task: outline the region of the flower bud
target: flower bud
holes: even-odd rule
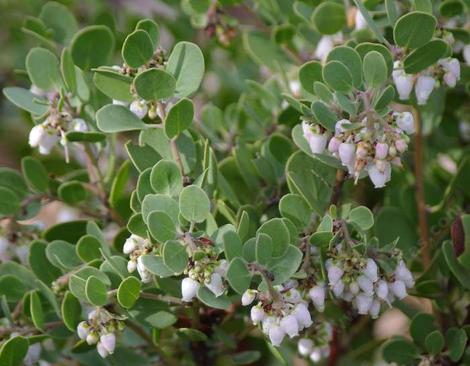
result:
[[[268,333],[271,342],[273,346],[279,346],[282,342],[285,336],[285,333],[283,329],[278,325],[272,325],[269,330],[269,335]]]
[[[339,155],[341,161],[344,166],[349,167],[354,165],[355,157],[355,145],[351,143],[341,143],[338,149]]]
[[[312,321],[310,313],[306,304],[304,303],[300,303],[298,304],[297,304],[292,313],[296,318],[299,325],[299,329],[302,330],[303,328],[307,328],[311,326],[313,322]]]
[[[325,60],[330,51],[332,50],[334,46],[334,42],[333,37],[329,36],[322,36],[319,41],[316,47],[315,51],[315,55],[318,59],[323,60]]]
[[[341,141],[335,137],[333,136],[330,140],[328,144],[328,148],[329,152],[334,153],[336,153],[338,150],[341,143]]]
[[[260,322],[264,320],[266,315],[264,311],[261,307],[262,306],[254,306],[253,308],[252,306],[250,313],[251,319],[254,324],[258,324]]]
[[[308,142],[312,153],[317,154],[323,153],[326,148],[326,147],[328,140],[328,135],[329,134],[326,133],[322,134],[313,134]]]
[[[330,284],[334,284],[338,282],[341,278],[343,275],[344,271],[339,267],[335,265],[332,265],[327,269],[329,282]]]
[[[378,279],[378,267],[374,260],[368,257],[365,269],[363,271],[364,275],[368,277],[372,282],[376,282]]]
[[[408,112],[403,112],[399,113],[393,113],[396,118],[396,122],[399,128],[408,134],[413,134],[415,131],[414,119],[412,113]]]
[[[410,75],[406,74],[403,70],[394,70],[392,74],[394,83],[398,93],[400,101],[401,100],[405,100],[409,99],[413,86],[413,79],[412,75]]]
[[[305,338],[303,338],[298,341],[298,351],[300,355],[305,356],[309,355],[311,353],[313,346],[313,342],[311,339]]]
[[[129,273],[131,273],[135,271],[137,267],[137,262],[134,260],[129,260],[127,264],[127,269]]]
[[[210,281],[206,286],[213,294],[217,297],[221,296],[224,293],[225,289],[221,275],[219,273],[213,272],[215,273],[212,273]]]
[[[98,314],[98,309],[95,309],[91,311],[88,314],[88,320],[91,321],[92,321],[98,316],[99,312]]]
[[[298,335],[299,329],[299,325],[297,319],[294,315],[287,315],[280,321],[280,325],[283,331],[291,338],[292,338]]]
[[[408,268],[406,267],[405,263],[401,260],[398,264],[396,268],[394,273],[396,279],[403,281],[408,288],[412,287],[414,284],[414,280],[412,275]]]
[[[375,158],[381,160],[385,159],[387,157],[388,153],[388,145],[385,143],[377,143],[376,147],[375,148]]]
[[[136,100],[131,103],[129,108],[131,112],[132,112],[140,119],[144,118],[146,116],[148,109],[146,102],[143,100]]]
[[[447,59],[439,60],[439,63],[443,68],[445,72],[444,76],[444,80],[446,84],[450,87],[455,87],[455,86],[457,82],[460,78],[460,64],[458,60],[454,58],[449,58]]]
[[[374,300],[371,305],[369,311],[370,316],[374,319],[378,318],[380,311],[381,306],[380,301],[376,300]]]
[[[115,349],[116,339],[115,334],[113,333],[109,333],[102,335],[100,338],[100,344],[106,349],[109,354],[113,354]]]
[[[345,126],[351,124],[351,121],[350,121],[346,119],[342,119],[342,120],[337,121],[335,125],[335,134],[340,134],[346,131],[346,130]]]
[[[87,131],[87,126],[86,121],[80,118],[77,118],[73,120],[71,124],[73,130],[79,132],[83,132]]]
[[[373,300],[372,296],[366,294],[360,293],[362,294],[357,295],[355,299],[355,302],[357,307],[358,313],[364,315],[368,313],[371,307]]]
[[[251,289],[247,289],[243,294],[241,300],[242,305],[245,306],[249,305],[255,300],[256,296],[256,291]]]
[[[399,299],[402,299],[406,297],[407,295],[406,287],[404,282],[400,280],[395,280],[392,284],[391,282],[390,288],[394,296],[395,296]]]
[[[106,358],[109,354],[105,347],[104,346],[100,341],[97,345],[97,350],[99,354],[102,358]]]
[[[44,135],[42,137],[40,142],[39,143],[39,153],[43,155],[45,155],[49,154],[52,149],[59,140],[59,138],[56,134],[45,131]]]
[[[32,147],[38,147],[43,137],[46,133],[45,129],[43,125],[39,124],[40,125],[35,125],[31,130],[29,136],[29,145]]]
[[[345,286],[343,281],[339,280],[333,285],[332,290],[335,296],[339,298],[343,294]]]
[[[294,288],[290,288],[284,295],[284,297],[287,302],[294,304],[299,303],[302,299],[301,295],[300,295],[299,291]]]
[[[127,238],[123,246],[123,253],[125,254],[129,254],[136,250],[138,246],[136,242],[133,237],[128,237],[130,238]]]
[[[377,285],[376,292],[377,297],[381,299],[381,300],[385,300],[387,298],[388,294],[388,286],[385,280],[379,280]]]
[[[367,168],[369,176],[375,188],[380,188],[384,187],[387,182],[391,179],[391,166],[389,162],[385,162],[382,167],[382,163],[379,164],[379,162],[384,162],[379,160],[374,164],[369,164]]]
[[[373,288],[373,283],[367,276],[363,275],[362,275],[357,278],[357,282],[360,288],[364,293],[368,295],[372,295],[374,287]]]
[[[326,294],[325,287],[322,285],[316,285],[309,290],[309,296],[316,309],[321,312],[323,312],[325,307],[325,300]]]
[[[400,140],[395,141],[395,146],[397,150],[401,153],[403,153],[407,150],[408,146],[406,142],[402,139],[398,139]]]
[[[217,273],[222,277],[226,275],[229,265],[228,261],[224,259],[220,260],[217,266],[214,270]]]
[[[92,332],[88,334],[86,338],[86,342],[90,345],[96,344],[98,341],[99,340],[97,334],[94,332]]]
[[[417,100],[418,105],[425,105],[434,88],[436,81],[433,77],[425,75],[420,75],[417,79],[417,81],[415,87],[415,92]]]
[[[85,321],[83,321],[79,323],[77,327],[77,333],[80,339],[85,340],[87,337],[89,333],[89,328],[90,328],[87,322]]]
[[[321,349],[319,348],[314,348],[311,353],[309,357],[310,359],[313,363],[318,363],[321,359],[322,357],[321,353]]]
[[[468,65],[466,66],[470,66],[470,43],[466,45],[465,46],[462,53],[466,64]]]
[[[355,30],[359,30],[367,28],[368,26],[367,22],[359,9],[357,9],[355,15]]]
[[[360,291],[359,284],[358,286],[357,282],[353,282],[349,284],[349,290],[353,295],[357,295]]]
[[[183,279],[181,284],[182,300],[186,302],[190,302],[196,295],[200,287],[200,286],[199,282],[195,281],[195,280],[188,277]]]

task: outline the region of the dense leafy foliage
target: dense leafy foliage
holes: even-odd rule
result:
[[[19,156],[0,169],[0,366],[64,364],[97,365],[286,365],[301,362],[326,365],[395,363],[401,365],[469,365],[470,216],[467,212],[470,195],[469,119],[470,45],[468,1],[290,1],[139,1],[146,18],[136,16],[132,3],[47,2],[31,16],[22,4],[10,5],[24,16],[24,23],[4,24],[12,34],[20,28],[31,46],[27,51],[13,42],[5,46],[11,55],[26,54],[17,72],[3,89],[2,142],[13,151],[10,120],[22,126]],[[24,137],[25,124],[30,123],[29,138]],[[406,329],[394,329],[402,321]]]

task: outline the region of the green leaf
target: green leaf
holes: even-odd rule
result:
[[[84,132],[76,131],[68,131],[65,135],[67,141],[70,142],[90,142],[94,143],[98,142],[102,142],[106,139],[106,135],[100,132],[94,131],[82,131]]]
[[[187,265],[188,259],[188,255],[186,247],[178,241],[174,240],[169,240],[164,244],[163,249],[163,260],[166,266],[172,270],[176,274],[183,272]]]
[[[20,200],[16,194],[11,190],[0,186],[0,217],[5,216],[12,215],[16,214],[19,210],[21,206]]]
[[[69,43],[74,35],[79,29],[77,22],[73,14],[69,11],[67,7],[62,4],[52,1],[50,1],[45,3],[41,10],[39,17],[47,27],[52,29],[53,36],[54,40],[64,45]]]
[[[178,204],[175,200],[168,196],[161,194],[148,194],[142,202],[142,214],[144,222],[148,223],[148,218],[149,214],[153,211],[160,211],[166,213],[173,221],[176,225],[178,223],[178,219],[179,211]]]
[[[127,64],[128,65],[133,68],[138,68],[143,65],[150,60],[153,55],[154,51],[154,45],[149,35],[146,31],[142,30],[136,30],[128,35],[124,41],[122,48],[122,57]]]
[[[309,224],[311,217],[312,213],[310,208],[307,203],[300,195],[296,194],[287,194],[282,197],[279,203],[279,209],[282,216],[292,221],[299,229],[303,229]]]
[[[328,86],[337,91],[348,92],[352,89],[352,85],[353,81],[351,73],[347,67],[342,63],[338,61],[329,61],[323,68],[323,78],[328,85]]]
[[[261,352],[257,351],[244,351],[236,354],[235,354],[231,357],[234,364],[239,365],[246,365],[251,364],[257,361],[261,358]]]
[[[60,62],[60,70],[64,81],[69,91],[71,91],[74,95],[76,92],[77,84],[75,66],[72,57],[71,52],[69,48],[64,48],[61,55]]]
[[[87,266],[82,268],[70,276],[69,283],[69,288],[72,294],[76,297],[81,300],[86,300],[86,287],[87,279],[93,276],[99,279],[103,283],[108,286],[111,284],[109,279],[105,273],[94,267]]]
[[[206,305],[213,308],[225,310],[229,309],[232,304],[230,300],[227,296],[223,295],[217,297],[206,287],[201,287],[198,291],[197,296],[200,301]]]
[[[116,208],[118,205],[120,200],[124,193],[129,178],[130,166],[130,161],[126,159],[122,164],[117,173],[113,181],[112,186],[110,191],[109,200],[111,207]]]
[[[439,6],[439,11],[441,15],[445,17],[450,18],[457,16],[463,13],[465,9],[463,2],[459,0],[446,0],[448,1],[441,2]]]
[[[437,22],[435,17],[432,15],[427,13],[415,11],[406,14],[399,18],[395,25],[393,32],[395,42],[398,46],[412,49],[420,47],[430,41],[434,33]]]
[[[470,270],[465,267],[460,263],[456,257],[452,243],[449,241],[445,241],[442,245],[442,251],[447,264],[449,268],[453,274],[457,279],[461,285],[467,289],[470,289],[470,283],[467,278],[470,278]]]
[[[432,14],[433,10],[433,8],[431,0],[415,0],[413,1],[414,5],[414,10],[420,11]]]
[[[447,43],[439,39],[435,39],[416,49],[408,55],[404,60],[404,69],[406,73],[411,74],[415,74],[427,68],[435,63],[446,54],[448,47]]]
[[[168,160],[162,160],[153,166],[150,177],[150,183],[154,191],[157,193],[165,194],[171,196],[177,196],[181,190],[183,186],[183,181],[182,176],[177,164],[175,162]]]
[[[81,318],[81,306],[78,300],[71,292],[67,291],[64,296],[61,306],[61,313],[64,324],[70,331],[75,332],[77,327],[80,322]]]
[[[332,61],[338,61],[348,68],[352,76],[354,86],[359,87],[362,82],[362,62],[361,57],[357,51],[350,47],[344,46],[338,46],[331,50],[327,57],[327,62]]]
[[[131,92],[131,88],[132,80],[129,76],[118,73],[113,70],[103,69],[96,69],[93,77],[93,81],[96,87],[103,93],[110,98],[113,99],[129,103],[133,100]]]
[[[92,275],[87,279],[85,287],[85,291],[86,299],[92,304],[96,306],[104,306],[107,302],[107,289],[105,284],[98,278]]]
[[[251,281],[252,276],[246,265],[245,261],[242,258],[239,257],[232,259],[228,268],[226,275],[226,277],[230,285],[237,293],[242,294],[249,288]]]
[[[123,106],[119,105],[114,105],[110,104],[106,105],[97,111],[96,116],[97,124],[99,129],[104,132],[109,133],[137,130],[141,130],[146,128],[146,125],[133,113],[127,108]]]
[[[159,329],[164,329],[176,323],[177,319],[175,315],[169,312],[165,311],[159,311],[147,317],[145,320],[148,323],[153,327]]]
[[[390,85],[383,89],[381,94],[379,96],[374,104],[376,110],[381,110],[387,107],[392,101],[394,99],[395,93],[394,86]]]
[[[425,339],[425,343],[426,349],[431,355],[437,355],[443,350],[445,343],[443,334],[438,330],[435,330],[427,335]]]
[[[75,246],[62,240],[54,240],[47,245],[46,252],[47,259],[55,266],[59,268],[70,269],[78,266],[82,263],[76,254]]]
[[[365,231],[370,229],[374,224],[374,218],[372,213],[367,207],[363,206],[360,206],[353,209],[349,212],[348,220],[358,226],[361,230]]]
[[[335,113],[332,112],[329,107],[326,106],[323,102],[319,101],[313,102],[311,107],[313,113],[320,124],[325,128],[330,131],[334,131],[336,122],[337,122],[338,118]]]
[[[391,53],[388,48],[381,44],[365,42],[366,43],[361,43],[356,46],[355,49],[358,52],[362,59],[371,51],[377,51],[383,56],[387,66],[387,75],[390,76],[393,70],[393,58]]]
[[[142,146],[136,145],[129,142],[125,146],[128,154],[134,166],[140,173],[149,168],[153,167],[153,165],[161,159],[161,156],[151,147],[146,144]]]
[[[152,68],[138,74],[134,80],[134,86],[138,95],[145,100],[152,101],[169,98],[173,96],[175,92],[176,82],[175,78],[169,73],[163,70]]]
[[[162,243],[168,240],[176,239],[176,227],[175,223],[171,217],[164,212],[160,211],[152,211],[148,216],[147,220],[148,226],[150,233],[157,241]]]
[[[236,232],[232,230],[227,230],[223,235],[223,239],[225,258],[229,261],[237,257],[241,257],[243,248],[241,240],[239,236]]]
[[[258,64],[267,67],[272,70],[278,70],[280,65],[290,62],[280,47],[273,40],[269,38],[263,33],[256,31],[247,32],[249,31],[243,33],[243,45],[248,55]]]
[[[168,138],[171,139],[179,135],[191,125],[194,115],[194,107],[192,102],[188,98],[184,98],[180,100],[170,108],[164,122],[165,132]]]
[[[446,333],[446,341],[448,349],[449,357],[453,362],[457,362],[461,359],[466,347],[468,337],[466,333],[463,329],[460,329],[453,327],[448,329]]]
[[[130,276],[123,280],[119,286],[117,293],[117,299],[119,303],[123,308],[128,309],[132,308],[139,298],[141,289],[141,283],[135,276]]]
[[[398,18],[398,14],[397,5],[395,0],[385,0],[385,6],[389,23],[389,24],[393,27],[395,23]]]
[[[20,300],[24,295],[26,288],[24,284],[16,277],[12,275],[6,274],[1,276],[0,277],[0,296],[5,296],[6,300],[10,302],[16,302]]]
[[[202,222],[209,216],[210,212],[210,201],[206,193],[199,187],[194,185],[191,185],[184,188],[181,192],[179,199],[179,205],[181,214],[187,221],[199,223]]]
[[[209,338],[204,333],[196,329],[188,328],[179,328],[178,330],[178,334],[189,340],[193,342],[198,342],[205,341]]]
[[[85,235],[77,242],[76,247],[76,252],[78,257],[85,262],[90,262],[96,259],[101,259],[101,255],[100,251],[101,247],[101,243],[99,239],[91,235]]]
[[[268,265],[269,272],[270,270],[274,276],[274,284],[277,285],[281,284],[291,278],[292,275],[297,272],[302,260],[303,256],[302,252],[296,247],[292,245],[288,245],[286,251],[281,257],[273,258]]]
[[[33,323],[36,328],[41,329],[43,329],[42,328],[44,324],[44,314],[38,290],[36,290],[31,292],[30,297],[30,312]]]
[[[54,225],[49,228],[44,232],[43,237],[48,241],[59,240],[63,240],[71,243],[75,242],[79,240],[81,236],[87,234],[86,229],[88,221],[84,220],[77,220],[75,221],[70,221]]]
[[[319,33],[327,35],[331,35],[336,33],[342,29],[346,24],[346,14],[344,6],[340,4],[332,2],[324,2],[315,8],[315,10],[312,15],[312,21],[314,26]]]
[[[88,195],[86,190],[81,182],[75,181],[70,181],[61,184],[58,189],[58,195],[61,200],[66,203],[71,205],[75,205],[86,199]]]
[[[150,19],[141,19],[137,24],[135,28],[136,30],[138,29],[143,30],[147,32],[151,40],[153,45],[153,49],[156,49],[159,43],[160,34],[159,29],[159,27],[157,23]]]
[[[112,33],[108,27],[101,25],[94,25],[81,29],[73,38],[71,44],[71,53],[75,64],[83,70],[88,70],[92,68],[108,64],[113,53],[115,41]]]
[[[58,58],[49,50],[42,48],[32,48],[29,52],[26,58],[26,68],[29,77],[33,84],[41,89],[46,91],[54,89],[58,89],[61,83],[61,78]]]
[[[34,115],[42,115],[46,113],[48,109],[48,105],[44,104],[37,103],[36,100],[42,100],[33,94],[28,90],[23,88],[17,87],[8,87],[3,89],[3,93],[8,100],[18,107],[31,113]]]
[[[61,271],[57,267],[53,266],[51,262],[47,259],[46,252],[47,244],[39,240],[34,240],[31,244],[29,252],[29,257],[28,259],[31,269],[38,278],[44,283],[49,284],[61,275]]]
[[[399,364],[407,364],[415,359],[419,354],[417,347],[412,343],[404,339],[399,338],[391,340],[387,343],[383,349],[383,356],[385,361],[390,363],[395,362]]]
[[[19,366],[26,355],[29,347],[29,343],[27,339],[21,336],[17,336],[9,339],[4,342],[0,350],[0,365],[5,366]]]
[[[158,276],[163,278],[170,277],[174,275],[174,271],[167,266],[165,264],[162,257],[153,255],[146,255],[141,258],[146,269],[151,273]]]
[[[437,330],[435,323],[435,318],[431,314],[423,313],[417,313],[413,318],[410,325],[410,333],[415,343],[422,345],[424,345],[426,337],[433,331]]]
[[[383,56],[379,52],[375,51],[370,51],[365,55],[364,59],[363,68],[365,81],[368,86],[372,88],[377,88],[384,84],[388,78],[388,74],[386,62]]]
[[[176,80],[175,96],[180,98],[189,96],[194,93],[198,89],[204,75],[204,58],[200,49],[196,44],[188,42],[178,42],[173,49],[169,57],[166,67],[166,71],[173,75]]]
[[[382,30],[378,27],[376,23],[372,18],[365,6],[362,0],[354,0],[354,2],[359,10],[366,21],[369,27],[373,32],[375,36],[379,41],[383,43],[388,44],[387,40],[384,38]]]
[[[304,89],[311,94],[316,94],[313,88],[314,82],[323,82],[322,69],[322,64],[317,61],[309,61],[301,66],[299,70],[299,80],[303,88]]]
[[[257,262],[262,265],[266,265],[271,260],[273,252],[273,242],[270,236],[260,233],[256,236],[255,253],[255,257]]]
[[[273,256],[278,257],[283,255],[288,247],[290,242],[290,235],[287,227],[282,219],[278,218],[273,218],[263,223],[261,227],[257,230],[257,234],[262,233],[267,235],[272,238],[273,246]]]

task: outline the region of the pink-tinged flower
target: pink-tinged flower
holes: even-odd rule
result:
[[[335,265],[331,265],[327,270],[327,273],[329,281],[330,284],[334,284],[340,280],[343,275],[344,271],[339,267]]]
[[[346,126],[352,123],[348,120],[346,119],[342,119],[338,121],[337,121],[335,125],[335,134],[345,133],[344,132],[346,131]]]
[[[460,64],[458,60],[454,58],[449,58],[445,59],[441,59],[438,63],[443,67],[445,73],[443,78],[444,78],[445,83],[450,87],[455,87],[455,86],[457,82],[460,78]]]
[[[299,326],[299,329],[302,330],[303,328],[307,328],[311,326],[313,322],[312,321],[310,313],[306,304],[304,303],[300,303],[295,306],[295,307],[292,313],[296,318],[298,322]]]
[[[305,356],[309,355],[311,353],[313,346],[313,342],[311,339],[305,338],[303,338],[298,341],[298,351],[300,355]]]
[[[402,112],[400,113],[394,113],[394,117],[396,118],[396,122],[399,128],[408,134],[411,134],[415,132],[415,128],[414,119],[412,113],[408,112]]]
[[[397,150],[401,153],[403,153],[407,150],[408,146],[404,139],[400,139],[396,141],[395,142],[395,146]]]
[[[376,293],[377,297],[382,300],[386,300],[389,292],[387,282],[383,280],[380,280],[377,284]]]
[[[339,147],[342,142],[340,140],[333,136],[330,140],[328,144],[328,148],[329,152],[334,153],[335,153],[338,151]]]
[[[80,339],[85,340],[87,337],[89,333],[89,326],[87,322],[83,321],[79,323],[77,327],[77,333]]]
[[[384,187],[387,182],[391,179],[391,167],[390,162],[376,161],[375,163],[369,164],[367,168],[369,176],[375,188],[380,188]],[[380,164],[379,162],[384,162]]]
[[[362,275],[357,278],[357,282],[360,288],[364,293],[368,295],[372,295],[374,290],[373,282],[365,275]]]
[[[116,342],[116,338],[114,333],[109,333],[102,335],[100,338],[100,343],[102,344],[109,354],[113,354],[115,349]]]
[[[435,86],[436,82],[436,81],[433,77],[425,75],[420,75],[417,79],[417,81],[415,87],[415,92],[418,104],[419,105],[425,105]]]
[[[378,143],[376,144],[375,153],[375,158],[381,160],[385,159],[387,157],[389,148],[387,144],[385,143]]]
[[[99,354],[102,358],[106,358],[109,354],[105,347],[104,346],[100,341],[97,345],[97,350]]]
[[[366,275],[372,282],[376,282],[378,279],[378,267],[376,263],[373,259],[369,258],[367,260],[365,269],[363,271],[364,275]]]
[[[373,301],[370,307],[369,312],[369,313],[373,320],[374,319],[378,318],[380,311],[381,306],[380,301],[376,299],[376,300]]]
[[[355,145],[351,143],[341,143],[338,150],[340,159],[343,165],[349,168],[350,167],[354,165],[355,157]]]

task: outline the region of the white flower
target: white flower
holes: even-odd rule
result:
[[[302,299],[301,295],[300,295],[299,291],[294,288],[290,288],[284,295],[284,299],[289,302],[293,304],[299,303]]]
[[[79,132],[83,132],[87,131],[87,126],[86,121],[80,118],[75,118],[71,123],[72,129],[75,131]]]
[[[242,305],[245,306],[249,305],[250,304],[255,300],[257,291],[251,289],[247,289],[243,294],[241,300]]]
[[[375,149],[375,158],[381,160],[385,159],[387,157],[388,153],[388,145],[385,143],[377,143]]]
[[[415,87],[415,92],[417,100],[418,105],[425,105],[434,88],[436,81],[433,77],[426,75],[422,75],[418,76],[417,81]]]
[[[363,271],[364,275],[366,275],[372,282],[376,282],[378,279],[378,269],[377,265],[373,259],[369,258],[368,257],[365,269]]]
[[[372,295],[374,291],[373,283],[371,280],[371,279],[364,275],[362,275],[357,278],[357,282],[360,288],[364,293],[368,295]]]
[[[399,100],[405,100],[409,99],[413,86],[413,76],[405,73],[404,69],[395,69],[392,73],[393,80],[399,96]]]
[[[224,259],[223,259],[221,260],[220,260],[217,266],[214,270],[214,272],[218,273],[222,277],[226,275],[229,265],[228,261]]]
[[[143,100],[136,100],[132,102],[129,107],[130,111],[134,113],[137,117],[141,119],[145,117],[148,111],[148,108],[146,102]]]
[[[324,286],[322,285],[316,285],[309,290],[309,295],[315,307],[318,311],[323,312],[325,307],[325,303],[326,291]]]
[[[272,325],[269,330],[269,335],[268,333],[271,343],[275,346],[279,346],[282,342],[285,336],[285,333],[283,329],[278,325]]]
[[[402,139],[398,139],[400,140],[395,141],[395,146],[397,150],[401,153],[404,153],[407,149],[407,143]]]
[[[380,280],[377,285],[376,292],[377,297],[383,300],[384,300],[387,298],[388,294],[388,286],[385,280]]]
[[[395,280],[394,282],[390,284],[390,289],[394,296],[395,296],[399,299],[402,299],[406,297],[407,295],[406,286],[404,282],[400,280]]]
[[[114,333],[108,333],[100,336],[100,342],[110,355],[114,353],[114,351],[116,343],[116,338]]]
[[[326,147],[328,140],[328,135],[329,134],[326,133],[322,134],[313,134],[308,142],[312,153],[317,154],[323,153],[326,148]]]
[[[143,263],[142,256],[139,256],[137,259],[137,270],[140,276],[143,283],[147,283],[151,282],[152,278],[152,276],[150,272],[148,271]]]
[[[379,315],[381,306],[380,301],[376,300],[374,300],[371,305],[369,311],[369,313],[373,319],[376,319],[378,316]]]
[[[39,343],[34,343],[28,347],[28,350],[26,355],[24,359],[23,360],[23,365],[27,366],[31,366],[36,365],[39,360],[41,353],[41,344]]]
[[[224,288],[222,277],[219,273],[213,272],[211,276],[210,282],[206,284],[206,287],[217,297],[221,296],[224,292],[225,290],[225,286]]]
[[[396,113],[397,112],[393,113],[393,115],[396,119],[397,126],[406,133],[409,134],[413,134],[415,131],[415,125],[413,116],[411,112],[406,112]]]
[[[362,294],[357,295],[355,299],[356,304],[357,308],[359,314],[363,314],[364,315],[368,313],[371,307],[373,300],[372,296],[371,296],[367,294],[360,293]]]
[[[272,326],[277,326],[278,324],[278,318],[274,317],[276,316],[266,316],[264,320],[262,322],[262,329],[265,334],[269,334],[269,330],[270,330]]]
[[[380,188],[384,187],[387,182],[391,179],[391,166],[389,162],[377,161],[376,163],[370,164],[367,167],[369,177],[374,185],[375,188]],[[383,167],[379,166],[379,162],[383,162]]]
[[[94,333],[89,333],[86,338],[86,342],[90,345],[96,344],[98,341],[98,336],[93,332]]]
[[[283,331],[291,338],[292,338],[298,335],[299,329],[299,325],[296,316],[292,315],[287,315],[280,321],[280,325]]]
[[[344,271],[339,267],[335,265],[332,265],[327,269],[329,282],[330,284],[334,284],[338,282],[341,278],[343,275]]]
[[[97,350],[99,354],[102,358],[106,358],[109,354],[108,352],[102,343],[99,342],[97,345]]]
[[[321,350],[320,348],[317,348],[313,349],[309,357],[310,357],[310,359],[313,363],[317,363],[321,360],[322,356],[321,354]]]
[[[448,58],[446,59],[442,59],[438,61],[439,65],[441,65],[445,71],[444,78],[445,83],[450,87],[455,87],[455,86],[457,82],[460,78],[460,64],[458,60],[454,58]]]
[[[299,81],[297,80],[293,80],[289,81],[289,88],[292,94],[296,96],[300,95],[301,87],[301,85]]]
[[[466,44],[463,50],[463,57],[467,66],[470,66],[470,44]]]
[[[254,306],[251,308],[250,315],[251,319],[254,324],[258,324],[260,322],[264,320],[266,315],[264,311],[261,307],[262,306]]]
[[[343,126],[346,125],[351,124],[351,122],[350,121],[346,119],[342,119],[342,120],[337,121],[335,125],[335,134],[340,134],[346,131],[346,128]]]
[[[0,237],[0,260],[2,261],[6,261],[10,260],[10,256],[8,252],[8,249],[10,245],[10,243],[8,239],[4,237]]]
[[[349,302],[353,301],[354,295],[352,292],[348,291],[344,291],[342,294],[341,298],[346,301]]]
[[[333,285],[332,290],[335,296],[340,298],[344,291],[345,285],[343,281],[339,280]]]
[[[38,147],[46,131],[43,125],[39,124],[40,125],[35,125],[31,130],[29,136],[29,145],[32,147]]]
[[[357,9],[355,15],[355,30],[358,30],[363,29],[368,27],[367,22],[366,20],[359,9]]]
[[[315,51],[315,56],[322,61],[325,60],[329,53],[334,47],[334,40],[332,36],[322,36],[317,45]]]
[[[341,143],[339,146],[338,150],[340,159],[343,165],[349,168],[350,168],[354,165],[355,157],[355,152],[356,146],[352,143]]]
[[[328,144],[328,148],[329,152],[334,153],[336,153],[338,150],[341,143],[341,141],[335,137],[333,136],[330,140]]]
[[[57,135],[46,132],[41,141],[39,147],[39,153],[43,155],[45,155],[49,154],[52,149],[57,142],[59,141],[59,137]]]
[[[313,346],[313,342],[311,339],[305,338],[303,338],[298,341],[298,351],[300,355],[305,356],[309,355],[311,353]]]
[[[91,311],[88,314],[88,319],[89,321],[93,321],[98,315],[99,314],[98,309],[95,309]]]
[[[87,322],[83,321],[79,323],[77,327],[77,333],[80,339],[85,340],[87,337],[89,333],[89,326]]]
[[[398,264],[395,270],[395,278],[404,282],[407,288],[411,288],[414,284],[414,280],[412,275],[408,268],[406,266],[402,259]]]
[[[133,251],[137,249],[138,245],[134,237],[134,235],[133,235],[126,239],[126,240],[123,246],[123,253],[125,254],[129,254],[133,252]]]
[[[129,273],[131,273],[135,271],[137,267],[137,262],[134,260],[129,260],[127,264],[127,269]]]
[[[300,330],[304,328],[307,328],[311,326],[313,322],[312,321],[310,313],[306,304],[304,303],[301,303],[297,304],[292,313],[296,318],[298,322]]]
[[[187,277],[182,280],[181,286],[182,298],[183,301],[188,302],[192,300],[196,295],[200,287],[200,283],[195,280],[191,278]]]
[[[358,286],[357,282],[353,282],[349,284],[349,291],[354,295],[358,294],[360,290],[359,284]]]

